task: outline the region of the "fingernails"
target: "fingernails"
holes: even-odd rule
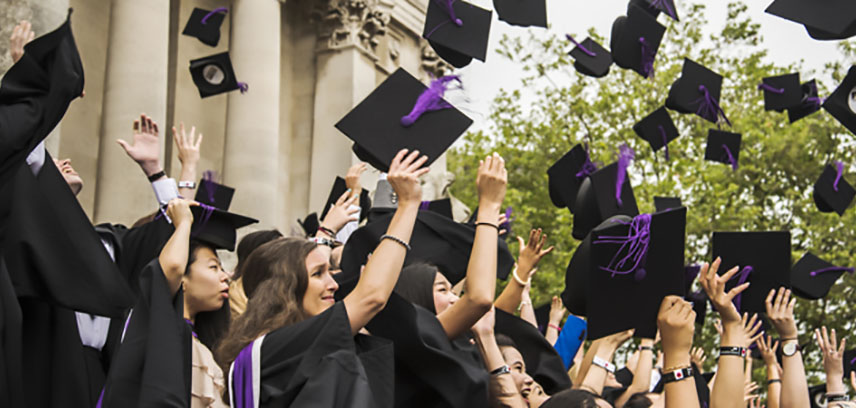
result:
[[[352,190],[353,189],[349,188],[345,191],[347,192],[351,192]]]

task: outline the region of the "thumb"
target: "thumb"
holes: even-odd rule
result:
[[[117,139],[117,143],[124,149],[126,153],[130,155],[131,146],[125,141],[121,139]]]

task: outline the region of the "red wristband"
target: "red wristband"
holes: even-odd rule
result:
[[[555,329],[560,332],[561,332],[562,328],[557,325],[551,323],[547,326]]]

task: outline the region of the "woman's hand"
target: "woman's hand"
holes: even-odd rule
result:
[[[691,350],[694,333],[695,312],[693,311],[692,304],[676,296],[667,296],[662,301],[658,315],[657,323],[662,339],[662,344],[663,350],[668,361],[671,356],[686,356],[688,359]]]
[[[32,24],[28,21],[24,20],[14,27],[11,35],[9,48],[13,63],[17,63],[23,56],[24,52],[24,46],[35,38],[35,34],[32,30]]]
[[[178,158],[183,168],[191,168],[195,170],[200,159],[200,149],[203,136],[201,132],[196,136],[196,131],[195,126],[191,127],[189,135],[185,130],[185,124],[182,122],[177,130],[175,126],[172,127],[173,136],[173,140],[178,150]]]
[[[517,270],[519,274],[526,275],[535,270],[538,264],[543,257],[553,251],[554,247],[543,249],[547,238],[546,234],[542,234],[541,228],[531,230],[528,242],[524,242],[523,238],[519,236],[517,237],[519,244],[520,250],[518,258],[518,266]]]
[[[398,198],[399,202],[399,206],[410,205],[414,205],[418,207],[421,204],[422,194],[421,184],[418,178],[427,173],[431,169],[422,167],[428,160],[427,156],[419,156],[419,151],[417,150],[408,154],[408,149],[401,149],[391,163],[387,178]]]
[[[142,114],[139,120],[135,120],[133,124],[133,144],[129,145],[126,141],[119,139],[117,141],[125,151],[127,155],[137,163],[148,177],[160,172],[159,155],[160,150],[158,125],[152,118]]]
[[[782,341],[790,339],[797,339],[798,333],[794,316],[794,310],[796,298],[790,299],[791,291],[783,287],[778,290],[772,290],[766,299],[766,310],[768,317],[779,334]]]
[[[693,347],[690,354],[692,363],[694,363],[699,369],[703,369],[702,368],[706,359],[705,353],[703,348],[699,347]]]
[[[824,368],[828,381],[832,379],[842,379],[844,374],[844,369],[843,358],[846,342],[846,338],[842,338],[840,345],[837,341],[836,332],[833,328],[830,334],[825,326],[821,329],[815,329],[815,337],[822,353]]]
[[[496,153],[492,155],[488,156],[480,162],[477,178],[477,184],[479,196],[479,209],[489,209],[497,212],[504,200],[507,186],[507,173],[504,160]]]
[[[352,165],[346,174],[345,179],[347,188],[350,190],[351,194],[359,197],[362,191],[362,187],[360,181],[361,176],[367,168],[367,164],[363,162]]]
[[[562,300],[557,296],[553,296],[550,309],[549,316],[549,323],[558,326],[560,325],[561,321],[566,315],[566,310],[563,305]]]
[[[176,198],[169,201],[166,212],[169,219],[171,219],[176,229],[182,226],[188,226],[192,225],[193,219],[193,215],[190,209],[191,206],[198,206],[198,203],[179,198]]]
[[[614,350],[619,348],[624,343],[632,338],[634,333],[635,333],[635,329],[630,329],[624,331],[607,336],[602,339],[603,344],[610,347]]]
[[[776,352],[778,348],[779,344],[778,340],[774,342],[771,336],[763,336],[755,341],[757,347],[768,370],[772,367],[778,367],[778,362],[776,356]]]
[[[482,317],[472,328],[473,334],[480,338],[490,337],[494,335],[495,318],[495,308],[491,307],[489,311],[482,316]]]
[[[321,226],[337,233],[348,223],[354,221],[358,221],[358,217],[356,215],[360,210],[358,207],[350,207],[355,204],[359,197],[350,195],[350,191],[346,191],[337,201],[331,209],[327,213],[325,219],[321,222]]]
[[[740,341],[739,347],[749,347],[754,342],[760,338],[764,334],[761,330],[762,326],[762,322],[758,318],[758,314],[753,314],[751,318],[748,317],[748,314],[744,313],[741,320],[741,326],[742,330],[738,332],[738,336],[731,337]]]
[[[725,291],[726,283],[739,271],[739,267],[734,267],[722,276],[716,274],[721,263],[721,259],[719,257],[710,265],[706,263],[702,265],[698,278],[701,285],[717,311],[721,317],[723,325],[740,322],[741,317],[736,307],[733,303],[733,299],[739,294],[749,287],[750,283],[748,282],[733,288],[726,293]]]

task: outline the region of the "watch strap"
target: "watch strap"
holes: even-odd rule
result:
[[[179,181],[178,184],[178,188],[196,189],[197,185],[195,181]]]
[[[686,367],[679,369],[675,370],[666,372],[662,374],[662,380],[664,384],[683,380],[689,378],[693,378],[693,371],[692,367]]]
[[[165,171],[162,170],[158,172],[149,176],[148,177],[149,182],[153,182],[158,180],[166,175]]]
[[[508,365],[503,365],[498,368],[490,372],[491,377],[492,376],[497,376],[510,373],[510,369]]]
[[[743,347],[732,346],[730,347],[720,347],[720,357],[725,356],[734,356],[741,357],[745,358],[747,354],[747,348]]]
[[[837,394],[831,395],[827,394],[826,397],[827,402],[837,402],[848,401],[850,400],[848,395],[846,394]]]
[[[611,373],[615,373],[616,368],[615,365],[602,358],[595,356],[592,363],[606,370]]]

